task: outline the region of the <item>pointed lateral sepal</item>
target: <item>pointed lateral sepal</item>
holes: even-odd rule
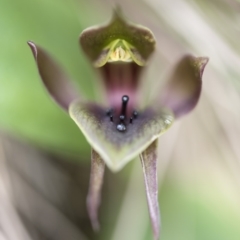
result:
[[[176,66],[166,85],[163,89],[160,95],[160,100],[163,105],[173,111],[175,115],[175,117],[179,117],[186,114],[192,110],[196,105],[199,99],[201,93],[202,83],[202,75],[205,67],[209,59],[206,57],[194,57],[190,55],[185,55],[179,62]]]
[[[38,69],[41,78],[46,88],[55,101],[64,109],[67,110],[70,103],[74,100],[80,97],[74,85],[69,79],[57,63],[50,57],[46,51],[32,42],[27,42],[30,47],[34,56]]]
[[[95,231],[98,231],[100,227],[98,219],[98,210],[101,200],[101,192],[103,180],[104,176],[105,164],[97,152],[95,152],[92,148],[91,165],[90,182],[88,194],[87,199],[87,207],[92,226]]]
[[[120,9],[116,9],[110,23],[104,26],[97,26],[89,28],[83,31],[80,36],[80,44],[82,48],[85,53],[94,64],[97,67],[104,65],[111,54],[115,52],[115,43],[122,40],[124,44],[120,46],[126,51],[126,52],[130,54],[133,60],[139,65],[143,66],[149,57],[153,52],[155,48],[155,39],[152,32],[148,29],[142,26],[128,23],[123,17],[120,11]]]
[[[154,239],[157,240],[159,239],[160,225],[160,216],[158,200],[158,193],[157,172],[157,140],[155,140],[147,149],[140,154],[140,157],[142,165],[144,177],[146,192],[147,198],[150,217],[154,236]]]

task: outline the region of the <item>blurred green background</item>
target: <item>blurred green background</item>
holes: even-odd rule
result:
[[[91,82],[95,79],[92,70],[79,50],[78,37],[81,31],[88,26],[96,22],[89,16],[96,16],[96,10],[91,11],[90,7],[87,2],[59,1],[7,1],[1,0],[1,21],[0,25],[1,33],[1,87],[0,104],[1,114],[0,123],[2,128],[25,139],[35,142],[41,146],[52,150],[73,153],[85,153],[89,149],[80,132],[70,119],[67,114],[57,107],[47,94],[41,83],[32,55],[26,42],[31,40],[45,48],[62,64],[74,81],[75,78],[82,91],[91,97],[93,93]]]
[[[159,195],[162,223],[161,240],[240,240],[240,152],[239,148],[240,134],[240,49],[239,45],[240,29],[240,1],[228,0],[197,1],[191,0],[161,0],[117,1],[77,0],[73,1],[59,0],[11,0],[0,0],[0,128],[2,133],[7,134],[30,146],[40,149],[45,153],[60,156],[63,161],[75,161],[74,166],[79,166],[79,176],[90,169],[90,148],[83,136],[71,119],[49,97],[40,81],[32,54],[26,43],[29,39],[47,49],[91,100],[97,99],[98,91],[94,83],[99,80],[78,46],[78,37],[81,31],[90,26],[108,21],[111,16],[112,9],[117,3],[121,6],[127,18],[134,22],[147,26],[154,32],[157,40],[157,51],[150,63],[145,76],[151,84],[159,85],[162,80],[158,76],[167,74],[175,62],[186,52],[198,56],[209,56],[210,60],[203,77],[203,93],[196,110],[176,123],[160,140],[159,149]],[[104,191],[100,219],[102,228],[98,235],[93,234],[85,217],[78,227],[86,236],[81,239],[123,240],[149,240],[152,235],[145,196],[143,179],[139,161],[135,160],[122,171],[115,175],[108,172],[104,183],[108,186]],[[87,193],[78,186],[84,200]],[[87,186],[88,176],[80,180]],[[59,187],[61,180],[50,183]],[[30,234],[33,239],[55,239],[53,235],[51,238],[35,238]],[[72,237],[68,240],[80,239]],[[30,171],[34,171],[29,167],[25,166]],[[75,193],[79,190],[74,188]]]

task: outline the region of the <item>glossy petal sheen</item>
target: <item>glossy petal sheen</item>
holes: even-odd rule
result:
[[[94,230],[97,231],[99,230],[98,214],[98,210],[101,200],[101,190],[104,176],[105,164],[97,152],[95,152],[92,148],[92,159],[91,168],[90,181],[88,194],[87,199],[87,203],[88,213]]]
[[[113,119],[111,123],[109,116],[106,115],[106,110],[96,104],[84,103],[80,101],[77,101],[70,105],[70,114],[83,133],[90,144],[99,154],[111,170],[116,171],[120,170],[125,164],[131,160],[145,149],[157,138],[170,127],[173,121],[173,117],[172,114],[165,110],[153,111],[155,110],[148,109],[140,113],[136,119],[134,119],[133,123],[127,125],[127,130],[124,132],[120,132],[116,129],[117,119]]]
[[[60,106],[66,110],[68,110],[69,104],[74,100],[80,97],[74,85],[69,79],[63,71],[53,59],[40,47],[36,45],[32,42],[27,42],[30,47],[35,58],[39,73],[42,80],[45,86],[50,94]]]
[[[140,157],[142,164],[144,176],[146,191],[147,198],[149,211],[150,216],[153,230],[154,238],[155,240],[159,239],[160,223],[160,217],[158,199],[158,194],[157,173],[157,140],[155,140],[141,155],[140,153]]]
[[[199,99],[201,91],[202,83],[202,75],[205,67],[208,62],[208,57],[198,57],[198,58],[188,55],[182,58],[175,68],[172,75],[168,81],[166,86],[163,88],[160,99],[161,103],[165,106],[171,109],[174,113],[177,118],[191,111],[196,105]]]
[[[112,45],[110,44],[115,42],[114,41],[118,39],[126,41],[129,45],[129,49],[130,53],[137,62],[144,64],[143,62],[151,55],[155,48],[155,40],[153,35],[151,31],[144,27],[137,25],[130,24],[125,21],[119,12],[117,8],[111,22],[104,26],[98,26],[89,28],[83,31],[80,37],[80,43],[82,48],[91,61],[98,65],[102,65],[102,64],[107,57]],[[110,47],[106,49],[107,46],[111,46]]]

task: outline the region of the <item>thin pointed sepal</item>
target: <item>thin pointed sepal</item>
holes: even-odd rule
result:
[[[99,155],[96,151],[92,149],[91,169],[90,178],[90,182],[88,194],[87,199],[87,208],[90,220],[94,231],[99,231],[100,227],[98,219],[98,209],[100,205],[101,201],[101,193],[102,185],[104,177],[105,164]]]
[[[204,69],[207,64],[209,60],[207,57],[195,57],[190,55],[186,55],[180,60],[176,66],[165,87],[164,86],[160,95],[160,101],[162,105],[172,110],[176,118],[178,118],[188,113],[195,108],[197,104],[200,97],[202,86],[202,77]]]
[[[158,200],[158,193],[157,172],[157,140],[155,140],[140,156],[141,161],[143,170],[145,184],[147,199],[150,217],[153,231],[154,239],[154,240],[158,240],[159,239],[160,231],[160,214]]]
[[[41,79],[52,98],[64,109],[67,110],[71,102],[76,99],[80,98],[80,95],[73,83],[67,76],[61,68],[45,50],[33,43],[33,42],[29,41],[28,44],[34,56]]]

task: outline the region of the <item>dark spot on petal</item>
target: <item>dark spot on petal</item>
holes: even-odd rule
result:
[[[125,94],[122,98],[122,102],[125,103],[127,103],[129,101],[129,97],[126,95]]]
[[[130,119],[130,123],[131,125],[133,121],[133,117],[131,117]]]
[[[137,118],[138,114],[139,113],[135,110],[134,112],[133,110],[133,114],[134,118]]]
[[[112,109],[108,109],[106,112],[106,115],[109,116],[111,115],[112,111]]]
[[[121,115],[125,115],[124,116],[126,115],[127,104],[129,100],[129,97],[126,95],[125,94],[122,98],[122,104]]]
[[[119,118],[122,122],[125,118],[125,116],[124,115],[120,115]]]
[[[127,131],[126,130],[126,126],[122,123],[121,123],[117,125],[117,130],[121,132]]]
[[[111,122],[113,122],[113,118],[118,119],[120,119],[116,122],[115,120],[116,128],[117,130],[121,132],[123,132],[127,130],[127,126],[130,124],[133,124],[136,120],[138,116],[138,113],[135,109],[132,113],[131,117],[129,116],[128,118],[127,113],[127,105],[130,99],[129,96],[125,95],[123,95],[122,98],[122,102],[121,111],[119,115],[115,116],[116,114],[116,113],[113,108],[106,110],[106,115],[109,116]]]

